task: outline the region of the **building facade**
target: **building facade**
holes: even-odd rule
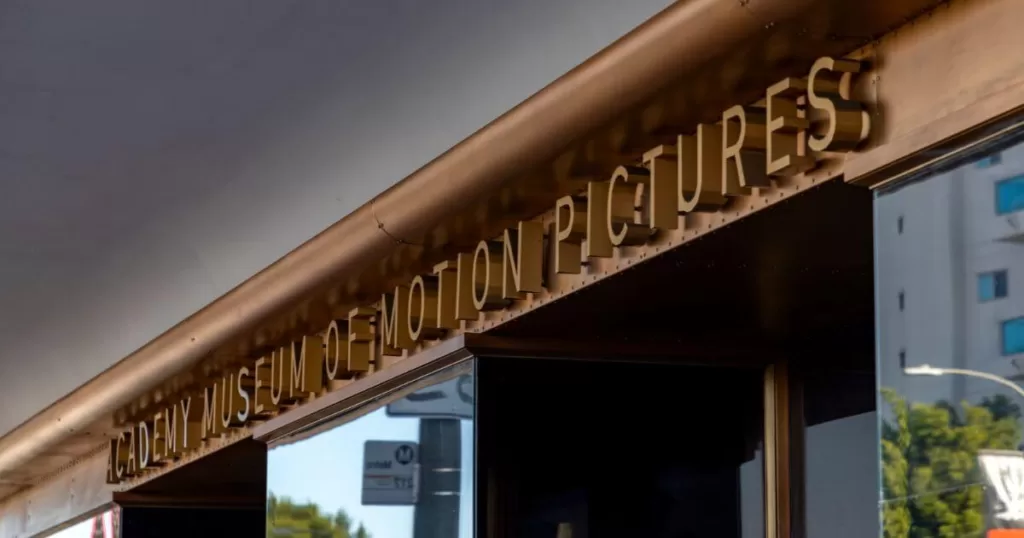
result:
[[[743,3],[680,1],[341,221],[0,439],[0,537],[46,535],[115,506],[120,536],[309,536],[415,538],[581,538],[609,536],[778,538],[1012,536],[1024,534],[1024,307],[1020,212],[1024,210],[1024,60],[990,54],[1024,44],[1015,24],[1024,8],[1012,0],[866,2],[768,0]]]

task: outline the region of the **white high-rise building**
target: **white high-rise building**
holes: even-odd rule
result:
[[[925,178],[892,192],[881,192],[875,206],[879,369],[883,385],[899,385],[903,394],[918,402],[978,400],[1003,389],[991,381],[960,375],[910,378],[902,374],[901,366],[928,365],[981,371],[1012,379],[1024,377],[1024,144]]]

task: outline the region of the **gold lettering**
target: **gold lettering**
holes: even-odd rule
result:
[[[766,148],[765,138],[766,126],[764,111],[751,107],[735,106],[724,111],[722,119],[722,171],[723,193],[728,196],[736,196],[749,194],[752,187],[762,188],[770,186],[770,180],[765,171],[765,160],[758,153]],[[729,143],[735,133],[735,142]]]
[[[474,255],[466,253],[459,253],[456,258],[457,272],[456,303],[456,319],[471,321],[477,319],[479,315],[474,303]]]
[[[183,453],[191,451],[199,447],[201,440],[206,438],[204,431],[204,420],[205,410],[201,413],[198,406],[192,405],[192,397],[190,396],[185,398],[180,402],[181,414],[175,425],[177,430],[176,435],[181,444],[179,452]],[[204,390],[204,398],[207,397]],[[213,413],[209,414],[213,419]],[[215,420],[211,423],[216,424]]]
[[[722,128],[716,125],[698,124],[696,138],[689,136],[681,136],[677,138],[677,143],[679,174],[679,210],[684,213],[717,211],[727,202],[722,185],[722,147],[720,143],[722,136]]]
[[[325,340],[326,350],[324,361],[325,372],[328,380],[334,380],[346,377],[346,371],[348,359],[347,355],[349,350],[348,346],[342,343],[341,336],[343,329],[348,335],[348,322],[343,320],[332,320],[328,327]]]
[[[554,271],[560,274],[580,274],[582,263],[582,244],[587,232],[587,208],[585,200],[579,200],[571,196],[564,196],[557,201],[555,213],[555,230]]]
[[[374,345],[379,334],[382,355],[400,355],[421,341],[443,337],[445,331],[459,329],[463,321],[478,319],[481,311],[507,306],[509,301],[544,292],[544,225],[531,219],[503,231],[501,241],[480,241],[472,253],[459,253],[455,259],[435,265],[432,276],[415,276],[408,286],[397,286],[392,294],[383,294],[378,306],[351,309],[346,320],[332,320],[323,338],[316,334],[289,343],[243,367],[224,376],[202,391],[204,407],[192,406],[191,395],[127,429],[109,442],[106,481],[113,484],[196,448],[205,441],[255,417],[263,419],[283,405],[310,397],[323,388],[327,379],[350,379],[369,371],[375,359]],[[721,125],[699,124],[694,135],[678,135],[675,145],[659,145],[642,154],[642,166],[618,166],[608,182],[589,181],[586,198],[564,196],[556,202],[553,232],[554,273],[579,274],[590,258],[615,256],[615,247],[643,244],[655,230],[679,230],[681,213],[720,210],[731,196],[748,194],[752,188],[771,187],[771,178],[800,174],[814,167],[815,161],[808,151],[852,151],[869,136],[870,119],[862,104],[850,100],[851,78],[864,67],[858,60],[819,58],[805,80],[789,76],[766,89],[766,108],[735,106],[723,112]],[[803,109],[802,95],[806,94],[810,109]]]
[[[849,100],[852,75],[861,71],[863,65],[858,61],[825,57],[817,60],[812,66],[808,80],[808,99],[810,106],[825,116],[814,123],[815,133],[811,135],[807,143],[810,149],[817,152],[832,151],[851,151],[868,138],[870,130],[870,118],[862,104]]]
[[[276,406],[289,401],[288,397],[285,393],[285,387],[291,386],[292,382],[292,366],[293,356],[291,344],[279,347],[276,351],[272,351],[270,359],[271,365],[271,374],[270,378],[271,392],[271,402]]]
[[[458,276],[457,266],[449,260],[436,265],[434,269],[437,285],[437,328],[453,330],[460,328],[460,324],[456,314],[456,308]]]
[[[137,448],[136,433],[134,429],[128,433],[128,451],[127,466],[129,475],[134,475],[139,472],[137,456]]]
[[[138,445],[137,450],[138,460],[137,464],[140,471],[148,468],[151,458],[151,450],[152,446],[150,440],[150,429],[148,424],[144,421],[138,423],[136,428],[137,432],[137,441]]]
[[[241,367],[237,377],[237,394],[240,399],[240,408],[236,415],[237,423],[244,424],[249,417],[250,399],[248,389],[252,385],[252,381],[248,379],[251,373],[247,367]]]
[[[476,310],[481,311],[504,307],[506,303],[501,296],[502,292],[502,283],[497,276],[501,269],[501,245],[488,241],[479,241],[473,255],[473,266],[472,279],[474,284],[473,291],[473,303]]]
[[[265,417],[270,413],[276,410],[278,407],[274,402],[272,396],[272,390],[270,381],[273,376],[272,360],[269,364],[265,357],[260,357],[255,361],[253,373],[254,377],[253,400],[254,398],[253,414],[257,417]],[[264,383],[264,379],[268,379],[268,383]]]
[[[815,162],[813,158],[807,155],[801,140],[809,126],[808,120],[800,115],[797,98],[806,92],[808,84],[802,79],[788,77],[769,87],[766,93],[767,115],[767,134],[766,173],[771,176],[792,176],[806,171],[812,168]]]
[[[161,424],[167,421],[163,411],[154,414],[152,424],[152,464],[157,465],[161,465],[166,455],[166,445],[165,438],[162,432]]]
[[[289,398],[295,398],[309,397],[324,386],[322,365],[325,359],[325,346],[323,340],[317,335],[312,336],[304,336],[298,344],[299,348],[292,367],[292,382],[289,386]]]
[[[440,337],[444,334],[438,327],[438,284],[436,279],[422,276],[415,276],[409,288],[407,326],[407,330],[412,341],[417,342],[423,339],[435,339]]]
[[[221,400],[220,418],[222,429],[222,433],[227,432],[230,427],[234,425],[240,425],[238,418],[238,412],[241,408],[242,404],[242,398],[240,393],[236,387],[236,373],[232,372],[222,377],[220,390]],[[289,352],[288,357],[292,356]],[[290,371],[290,365],[287,366]]]
[[[202,421],[202,431],[201,436],[203,440],[210,439],[220,434],[220,419],[217,413],[218,403],[218,383],[214,382],[211,386],[204,389],[204,401]]]
[[[648,221],[651,228],[666,230],[676,230],[679,226],[678,209],[679,175],[676,168],[676,159],[672,158],[676,152],[668,146],[658,146],[643,154],[642,161],[649,171],[649,193],[647,198],[648,210]]]
[[[410,338],[406,320],[409,316],[408,307],[409,303],[408,288],[404,286],[396,286],[393,294],[382,294],[380,305],[381,348],[384,355],[401,355],[403,349],[413,349],[416,343]]]
[[[220,411],[219,418],[221,426],[221,432],[226,432],[232,423],[234,411],[234,372],[227,376],[222,376],[219,387],[220,399]]]
[[[650,235],[649,231],[637,225],[635,217],[638,206],[637,197],[640,186],[648,183],[650,175],[648,170],[637,167],[620,166],[614,171],[609,184],[609,193],[607,201],[607,214],[606,223],[608,236],[613,246],[627,246],[643,244]]]
[[[119,438],[117,439],[110,439],[108,451],[108,466],[106,480],[106,484],[117,484],[120,482],[120,478],[123,472],[118,455]]]
[[[368,372],[373,361],[373,347],[374,337],[372,323],[372,319],[376,313],[372,308],[364,307],[358,307],[351,310],[348,317],[348,336],[347,371],[353,376],[360,373]]]
[[[609,182],[588,182],[586,240],[584,252],[584,256],[588,258],[594,257],[607,258],[612,256],[614,247],[610,238],[606,219],[609,200]]]
[[[503,236],[502,295],[505,299],[515,299],[522,298],[525,293],[539,293],[543,291],[543,239],[544,229],[542,223],[534,221],[520,221],[517,231],[506,229]]]
[[[125,432],[121,432],[118,437],[116,442],[117,446],[118,476],[119,479],[133,475],[134,473],[132,466],[133,451],[131,449],[131,441],[132,435],[130,431]]]
[[[164,458],[176,458],[180,453],[177,434],[178,430],[177,424],[181,421],[180,412],[177,405],[172,405],[169,407],[165,408],[163,413],[165,418],[164,423],[164,440],[163,444],[164,448]]]

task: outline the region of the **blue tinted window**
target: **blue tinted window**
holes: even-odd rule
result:
[[[1020,175],[1004,180],[996,184],[996,209],[998,214],[1005,214],[1017,211],[1024,208],[1024,175]]]
[[[1001,153],[994,153],[994,154],[984,157],[975,162],[975,166],[978,168],[983,169],[991,167],[996,165],[1001,164]]]
[[[985,273],[978,276],[978,300],[982,302],[992,300],[995,298],[993,273]]]
[[[985,302],[1006,297],[1008,293],[1007,270],[1000,270],[991,272],[982,273],[978,275],[978,298],[979,302]]]
[[[1024,318],[1016,318],[1002,322],[1002,348],[1003,355],[1008,355],[1024,353]]]

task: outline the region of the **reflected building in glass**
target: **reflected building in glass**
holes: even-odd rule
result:
[[[941,168],[909,182],[879,191],[875,206],[878,366],[881,407],[881,471],[883,486],[883,536],[975,536],[988,529],[1024,527],[1018,504],[1024,499],[1024,460],[1021,456],[1021,412],[1024,396],[1019,386],[1024,377],[1024,243],[1024,200],[1020,186],[1024,172],[1024,145],[1014,145],[976,159]]]
[[[1022,375],[1024,352],[1024,295],[1018,292],[1024,288],[1024,216],[1017,212],[1024,207],[1024,198],[1013,186],[1024,179],[1024,147],[1015,146],[976,161],[934,174],[928,178],[881,194],[876,202],[876,238],[878,273],[879,350],[883,375],[888,379],[903,366],[921,364],[982,370],[1011,378]],[[986,383],[963,376],[952,376],[939,380],[907,381],[924,399],[971,398],[992,389]]]

